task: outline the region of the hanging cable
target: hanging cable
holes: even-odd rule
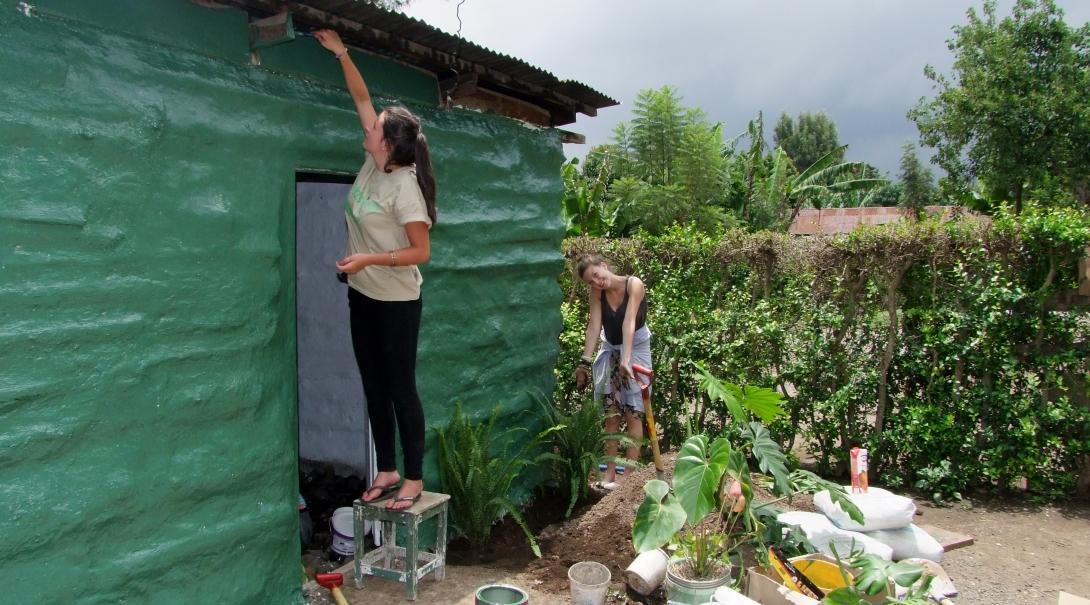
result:
[[[458,42],[454,52],[452,54],[452,60],[448,67],[453,74],[453,82],[447,90],[441,92],[441,102],[444,107],[448,108],[452,106],[452,101],[451,94],[459,84],[461,74],[456,68],[459,54],[463,41],[461,33],[463,26],[463,22],[460,13],[461,6],[468,0],[459,0],[456,6],[456,18],[458,22],[458,28],[456,32]]]

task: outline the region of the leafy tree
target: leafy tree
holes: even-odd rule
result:
[[[669,86],[665,86],[658,90],[644,90],[639,93],[633,110],[634,118],[631,125],[630,136],[631,145],[637,168],[637,175],[652,184],[667,185],[672,183],[676,155],[682,140],[686,119],[686,113],[674,88]]]
[[[902,189],[898,205],[911,212],[918,218],[922,216],[924,209],[931,201],[934,195],[934,190],[931,172],[921,164],[916,154],[915,147],[911,142],[906,142],[902,148],[903,152],[900,164],[901,169],[900,178]]]
[[[834,160],[843,161],[843,150],[839,141],[837,129],[834,121],[822,112],[808,113],[803,112],[798,117],[797,122],[785,113],[780,116],[774,128],[774,145],[782,148],[791,159],[797,171],[801,172],[831,151],[839,150]]]
[[[956,28],[948,46],[956,57],[950,79],[927,66],[924,74],[935,82],[938,93],[933,100],[923,99],[908,113],[919,129],[922,143],[938,150],[932,161],[946,170],[952,190],[967,195],[975,178],[980,180],[993,200],[1013,200],[1018,213],[1028,193],[1059,184],[1086,203],[1090,170],[1090,32],[1090,23],[1075,30],[1067,24],[1053,0],[1016,0],[1011,17],[997,18],[995,0],[985,1],[982,14],[970,9],[967,24]]]
[[[682,130],[681,140],[676,156],[675,181],[695,203],[718,205],[718,201],[723,198],[726,161],[724,154],[722,138],[722,129],[720,124],[710,125],[701,110],[690,110]]]
[[[754,211],[754,197],[758,179],[764,175],[766,143],[764,137],[763,113],[759,112],[756,118],[748,123],[746,135],[751,143],[747,151],[736,157],[730,172],[740,177],[740,188],[742,192],[741,209],[740,213],[743,221],[751,224],[751,215]],[[759,223],[767,223],[766,220]]]
[[[612,144],[595,147],[587,156],[581,174],[572,162],[564,167],[565,196],[562,204],[569,235],[590,234],[621,236],[630,234],[641,228],[655,235],[673,224],[688,224],[708,233],[733,220],[725,205],[727,197],[726,179],[729,149],[724,148],[721,125],[710,123],[702,110],[683,107],[675,89],[667,86],[660,89],[640,91],[635,105],[633,121],[615,126]]]
[[[562,176],[565,187],[564,195],[561,201],[561,213],[566,225],[566,233],[568,237],[580,235],[603,236],[611,234],[616,217],[612,210],[606,205],[606,184],[600,176],[590,177],[585,169],[582,175],[578,169],[579,158],[574,158],[562,166]]]

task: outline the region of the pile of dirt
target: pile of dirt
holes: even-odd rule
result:
[[[475,547],[463,537],[456,538],[448,545],[447,560],[450,565],[485,565],[504,570],[521,570],[537,560],[522,529],[510,516],[506,516],[500,523],[494,526],[487,544]],[[544,540],[541,535],[554,525],[562,521],[569,502],[556,491],[542,491],[537,493],[529,504],[522,512],[524,519],[532,532],[540,542]],[[595,506],[601,498],[600,494],[593,495],[573,511],[572,518],[577,518]]]
[[[625,592],[623,572],[636,556],[631,540],[631,533],[636,511],[644,498],[643,485],[656,477],[653,465],[648,465],[623,476],[617,489],[604,494],[599,501],[584,512],[568,521],[548,526],[540,535],[542,558],[532,561],[527,567],[527,575],[535,577],[535,589],[561,595],[569,590],[568,567],[580,561],[596,561],[607,566],[612,574],[611,590]],[[672,471],[675,455],[664,455],[664,467]]]

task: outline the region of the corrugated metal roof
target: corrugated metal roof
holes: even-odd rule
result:
[[[307,0],[299,2],[282,2],[275,0],[226,0],[252,11],[271,13],[286,9],[292,12],[297,26],[308,27],[330,26],[339,31],[347,43],[362,49],[389,56],[436,74],[440,80],[455,74],[475,74],[480,86],[538,105],[550,111],[554,126],[574,122],[576,112],[594,116],[597,109],[617,105],[617,101],[577,81],[561,80],[551,73],[516,58],[488,49],[457,36],[443,32],[415,18],[382,9],[364,0]]]

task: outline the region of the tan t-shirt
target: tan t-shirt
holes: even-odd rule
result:
[[[387,173],[377,167],[369,152],[346,200],[345,207],[348,232],[347,253],[383,253],[408,247],[409,243],[404,226],[411,222],[424,222],[431,226],[423,196],[418,184],[415,167],[401,167]],[[370,298],[385,301],[407,301],[419,298],[422,278],[416,265],[369,265],[359,272],[348,276],[349,285]]]

